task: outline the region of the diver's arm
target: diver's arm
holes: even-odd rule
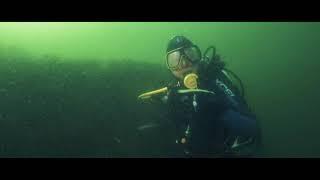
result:
[[[225,145],[226,154],[234,156],[250,156],[255,154],[258,147],[259,141],[259,137],[260,133],[256,118],[243,115],[233,110],[229,110],[223,113],[222,119],[224,126],[226,130]]]
[[[229,103],[229,106],[222,112],[221,119],[226,130],[227,131],[225,139],[226,152],[234,156],[249,156],[254,154],[257,149],[258,145],[260,142],[260,131],[258,122],[256,116],[252,113],[250,111],[248,107],[243,98],[238,98],[238,100],[235,98],[232,99],[237,103]]]
[[[255,117],[246,115],[231,109],[224,111],[221,117],[225,127],[226,127],[228,131],[228,135],[233,136],[253,137],[257,135],[258,133],[258,125],[257,120]]]
[[[226,153],[235,156],[249,156],[254,154],[260,142],[260,131],[258,122],[255,114],[251,112],[247,103],[244,97],[240,96],[236,93],[228,92],[228,88],[220,88],[224,86],[219,86],[218,91],[219,95],[218,99],[218,103],[222,108],[220,119],[222,122],[226,131],[225,143]]]

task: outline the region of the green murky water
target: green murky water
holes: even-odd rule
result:
[[[136,96],[143,92],[162,87],[169,81],[171,77],[165,66],[165,50],[168,40],[175,35],[186,35],[203,50],[210,45],[215,45],[218,52],[228,64],[229,68],[240,76],[245,85],[247,99],[260,119],[262,125],[264,149],[261,155],[265,157],[320,157],[320,116],[318,111],[320,103],[318,72],[320,65],[320,23],[231,23],[175,23],[171,22],[107,23],[60,23],[56,22],[46,23],[2,23],[0,25],[0,157],[173,157],[178,154],[172,147],[170,129],[158,129],[142,132],[136,130],[139,125],[161,117],[162,113],[154,106],[137,102]]]

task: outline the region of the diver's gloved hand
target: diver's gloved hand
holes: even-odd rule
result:
[[[180,88],[176,86],[168,86],[168,91],[166,97],[167,95],[167,102],[169,103],[174,101],[177,100],[177,99],[179,95],[178,91]]]

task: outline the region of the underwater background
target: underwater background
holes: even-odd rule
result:
[[[320,83],[319,79],[320,61],[320,23],[311,22],[194,22],[38,22],[0,22],[0,157],[179,157],[180,153],[174,148],[173,127],[145,128],[137,128],[146,123],[163,120],[163,110],[152,103],[141,103],[136,98],[142,93],[164,87],[172,78],[165,65],[165,50],[169,39],[176,35],[183,35],[191,39],[203,51],[209,46],[214,45],[228,67],[240,77],[244,84],[246,99],[258,117],[261,124],[263,146],[258,157],[320,157],[320,108]]]

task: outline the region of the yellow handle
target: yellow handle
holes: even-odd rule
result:
[[[145,99],[149,98],[153,95],[166,92],[168,91],[168,88],[166,87],[164,88],[163,88],[153,91],[141,94],[141,95],[137,97],[140,99]]]
[[[198,87],[197,81],[198,77],[196,74],[192,73],[188,75],[184,78],[184,83],[187,88],[192,89],[197,89]],[[142,95],[138,96],[138,99],[145,99],[149,98],[153,95],[161,93],[164,93],[168,91],[168,89],[169,88],[165,87],[163,88],[149,92],[141,94]]]

